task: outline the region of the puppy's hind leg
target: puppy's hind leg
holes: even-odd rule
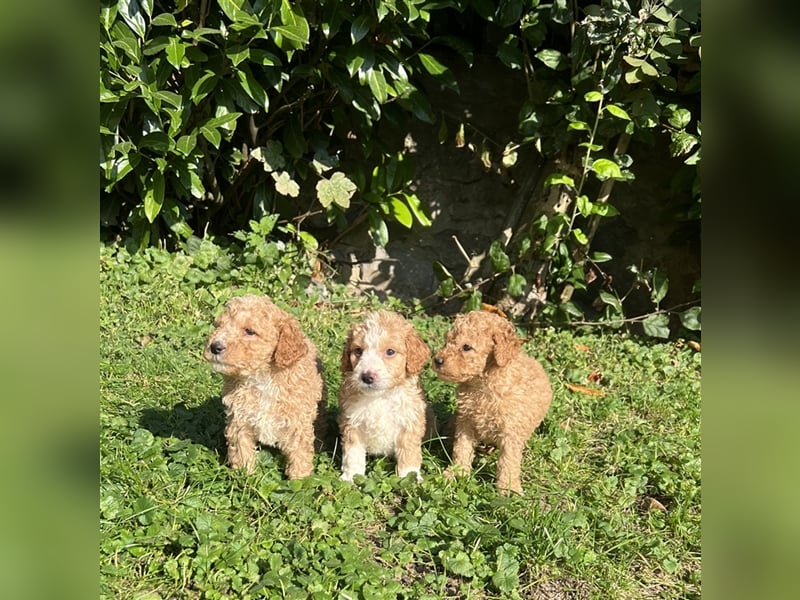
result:
[[[420,473],[421,469],[422,457],[421,444],[423,436],[419,432],[413,431],[405,431],[398,435],[395,453],[397,463],[396,468],[398,476],[402,478],[412,472],[416,474],[417,482],[422,480]]]
[[[299,432],[295,434],[297,442],[284,448],[284,452],[287,460],[285,471],[286,475],[289,479],[301,479],[310,475],[313,471],[314,442],[313,431],[304,431],[302,437]]]
[[[499,453],[497,465],[496,482],[496,486],[501,494],[506,494],[509,490],[522,495],[524,494],[521,484],[521,465],[523,450],[523,445],[516,442],[510,442],[504,439],[499,445]]]

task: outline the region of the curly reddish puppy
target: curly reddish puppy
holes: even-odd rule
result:
[[[233,468],[244,468],[249,475],[255,471],[257,443],[277,447],[287,458],[285,473],[291,479],[303,478],[312,473],[315,448],[315,425],[320,435],[326,399],[322,369],[315,346],[301,330],[295,318],[275,305],[267,296],[246,295],[229,300],[223,313],[218,316],[204,352],[204,357],[224,378],[222,401],[226,412],[225,436],[228,448],[228,463]]]
[[[453,464],[445,473],[452,478],[455,466],[463,473],[469,473],[474,457],[475,446],[482,442],[496,446],[499,450],[496,479],[496,485],[501,492],[512,491],[522,494],[520,475],[523,452],[529,439],[548,411],[553,396],[548,376],[539,362],[523,353],[520,340],[512,324],[499,315],[482,311],[475,311],[457,316],[453,326],[447,334],[445,347],[433,358],[434,369],[441,380],[457,383]]]

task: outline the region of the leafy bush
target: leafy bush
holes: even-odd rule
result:
[[[205,298],[210,295],[209,288],[216,286],[251,288],[255,293],[278,294],[290,289],[296,297],[310,296],[311,300],[337,291],[334,287],[314,284],[320,275],[315,242],[309,235],[300,237],[307,243],[285,241],[272,234],[278,216],[274,215],[250,222],[250,230],[233,232],[233,241],[223,246],[210,239],[191,236],[185,244],[186,249],[170,252],[152,246],[132,253],[125,248],[101,245],[101,269],[120,286],[147,284],[159,279],[168,278],[183,292]]]
[[[448,81],[447,70],[430,55],[420,51],[419,42],[430,43],[425,29],[436,3],[419,0],[376,3],[294,2],[287,0],[229,0],[167,3],[156,0],[101,1],[101,68],[100,73],[102,220],[115,231],[121,230],[141,247],[165,240],[184,240],[212,224],[224,232],[242,228],[248,219],[274,214],[299,221],[322,212],[329,222],[342,218],[356,192],[377,243],[387,243],[386,218],[406,225],[429,223],[416,196],[407,189],[414,165],[397,149],[383,145],[377,121],[400,123],[408,114],[432,122],[431,108],[411,80],[418,70]]]
[[[637,319],[651,336],[669,336],[671,310],[660,306],[670,285],[665,273],[652,268],[634,272],[634,287],[625,293],[615,289],[601,265],[615,258],[592,244],[600,222],[619,213],[611,201],[614,185],[635,179],[635,146],[667,136],[671,154],[686,163],[674,180],[693,201],[683,217],[700,219],[700,1],[696,0],[568,2],[457,0],[446,2],[407,0],[345,3],[340,1],[240,0],[206,1],[102,0],[100,65],[102,220],[109,234],[126,238],[134,249],[163,243],[186,249],[188,241],[209,232],[229,234],[268,217],[284,239],[313,252],[324,238],[319,232],[334,225],[338,232],[366,221],[375,245],[387,245],[391,220],[410,228],[431,223],[412,187],[415,167],[409,155],[391,142],[409,117],[433,124],[437,118],[421,83],[423,76],[458,94],[458,82],[434,48],[446,46],[469,60],[474,50],[453,16],[494,27],[502,36],[495,49],[498,66],[523,72],[529,89],[519,113],[519,139],[504,147],[499,162],[508,170],[524,151],[546,158],[545,174],[534,193],[534,214],[527,213],[487,249],[488,262],[470,281],[458,283],[440,264],[441,296],[461,295],[473,309],[486,297],[515,314],[562,322],[600,321],[614,328]],[[642,286],[650,291],[653,313],[626,319],[624,304],[632,289]],[[700,330],[699,306],[680,312],[681,327]],[[483,164],[494,159],[481,149]]]
[[[486,292],[517,316],[537,314],[546,320],[585,321],[584,307],[593,303],[603,308],[594,317],[616,328],[626,322],[622,305],[628,293],[617,292],[600,265],[613,259],[608,253],[592,250],[592,241],[602,220],[620,214],[610,201],[615,183],[633,181],[635,158],[628,148],[632,140],[650,145],[657,136],[668,136],[671,156],[683,159],[686,173],[676,173],[675,182],[685,181],[686,195],[694,201],[683,217],[700,219],[700,0],[667,0],[663,2],[629,2],[625,0],[603,0],[597,5],[556,0],[552,3],[527,2],[473,3],[480,16],[502,27],[505,37],[497,48],[497,59],[510,69],[524,72],[529,94],[519,113],[519,141],[508,144],[500,157],[504,168],[514,166],[521,152],[535,152],[549,161],[537,193],[536,212],[515,224],[512,234],[506,234],[487,249],[490,277],[484,268],[469,286],[457,286],[470,307],[478,307]],[[667,338],[669,317],[660,304],[669,289],[665,273],[652,269],[635,274],[634,287],[644,286],[649,290],[655,312],[641,319],[648,335]],[[699,306],[680,313],[682,327],[699,330]],[[442,295],[451,295],[456,286],[446,269],[439,268]],[[582,305],[573,301],[574,292],[586,292],[590,283],[597,280],[593,294],[584,294]]]

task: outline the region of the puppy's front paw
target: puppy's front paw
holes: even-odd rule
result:
[[[256,470],[256,463],[255,458],[247,461],[237,456],[233,457],[229,457],[228,462],[231,469],[236,470],[243,470],[248,476],[254,474]]]
[[[524,492],[521,487],[517,488],[503,487],[497,487],[498,491],[501,496],[511,496],[515,494],[521,496],[525,496]]]
[[[419,468],[409,468],[407,469],[399,469],[397,474],[401,479],[406,477],[410,473],[414,473],[416,477],[417,482],[420,483],[422,482],[422,477]]]
[[[346,482],[353,483],[353,474],[349,473],[345,473],[343,472],[340,477],[341,480]]]

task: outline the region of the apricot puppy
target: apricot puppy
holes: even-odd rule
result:
[[[432,427],[434,414],[425,399],[419,381],[419,375],[431,355],[430,350],[407,320],[400,315],[389,311],[370,312],[362,321],[351,326],[341,357],[342,384],[339,395],[340,410],[338,420],[343,447],[342,480],[352,481],[354,476],[365,474],[367,454],[393,456],[396,460],[396,472],[401,478],[414,471],[420,479],[422,457],[421,444],[426,432],[426,425]]]
[[[322,368],[315,346],[301,330],[295,318],[275,305],[267,296],[246,295],[229,300],[224,311],[215,320],[215,328],[208,340],[204,354],[214,370],[222,374],[224,379],[222,400],[226,414],[225,436],[227,443],[229,465],[233,468],[244,468],[249,475],[255,471],[257,443],[277,447],[287,458],[285,473],[291,479],[303,478],[312,473],[315,447],[315,423],[319,432],[326,399]]]
[[[512,491],[522,494],[520,475],[523,452],[529,439],[548,411],[552,398],[551,384],[540,362],[522,352],[520,340],[512,324],[500,315],[482,311],[474,311],[456,317],[454,324],[447,334],[445,347],[435,355],[433,363],[438,377],[445,381],[457,383],[453,462],[446,472],[451,478],[455,471],[469,473],[473,461],[475,446],[481,442],[496,446],[499,451],[495,486],[502,492]]]

